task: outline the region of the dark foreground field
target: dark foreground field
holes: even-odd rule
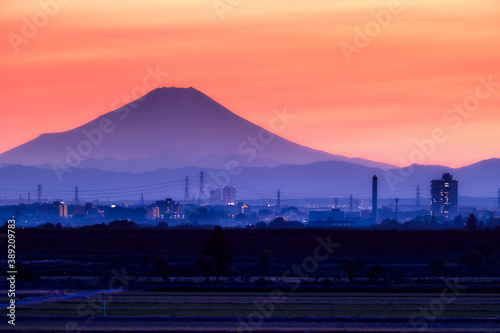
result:
[[[106,295],[100,294],[86,296],[72,297],[73,292],[56,295],[50,300],[37,295],[39,302],[19,304],[15,331],[32,332],[80,332],[93,331],[98,332],[121,331],[224,332],[434,332],[500,332],[500,293],[468,293],[458,290],[433,293],[293,293],[277,291],[258,293],[232,292],[170,292],[120,291]],[[2,323],[3,329],[13,331]]]
[[[314,271],[307,274],[311,277],[345,278],[346,274],[338,265],[342,257],[365,258],[368,265],[384,265],[384,277],[394,279],[405,277],[427,277],[432,275],[427,263],[436,257],[444,258],[448,265],[438,274],[453,277],[500,277],[500,267],[498,260],[500,253],[500,231],[400,231],[324,229],[270,230],[224,229],[228,250],[233,256],[230,267],[223,274],[229,276],[280,276],[294,265],[300,265],[305,258],[313,256],[320,241],[339,244]],[[202,272],[194,266],[195,260],[201,254],[212,230],[179,230],[175,229],[157,230],[149,229],[127,230],[45,229],[18,229],[17,240],[17,260],[22,262],[39,276],[45,277],[58,276],[106,276],[114,269],[120,271],[124,266],[127,271],[138,277],[159,277],[158,273],[150,261],[155,253],[164,252],[168,258],[168,266],[166,274],[170,277],[203,277]],[[259,263],[258,255],[263,250],[271,251],[273,257],[272,264],[266,271]],[[460,258],[470,255],[471,259],[461,263]],[[482,261],[476,266],[477,254]],[[367,277],[363,272],[357,277]]]
[[[213,235],[212,230],[158,230],[20,229],[16,236],[18,271],[21,263],[24,271],[17,276],[16,308],[16,327],[7,325],[7,316],[0,324],[0,331],[41,332],[169,331],[176,332],[461,332],[500,332],[500,294],[499,231],[401,231],[312,229],[296,230],[256,230],[228,229],[223,231],[227,250],[232,258],[220,273],[220,281],[216,281],[215,266],[209,266],[205,277],[203,265],[195,264]],[[5,309],[7,297],[0,294],[0,304]],[[354,275],[347,273],[362,261]],[[261,253],[267,253],[270,260],[261,260]],[[6,279],[2,278],[1,287],[7,287]]]

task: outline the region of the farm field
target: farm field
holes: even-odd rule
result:
[[[118,291],[110,294],[94,293],[83,294],[73,291],[47,298],[32,298],[27,296],[24,303],[17,306],[15,331],[30,332],[42,331],[51,332],[161,331],[250,332],[450,332],[500,332],[500,293],[392,293],[332,293],[276,292],[172,292]],[[13,330],[2,323],[2,331]]]

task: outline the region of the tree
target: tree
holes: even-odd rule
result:
[[[383,277],[385,272],[385,268],[382,265],[378,264],[377,265],[373,265],[369,267],[366,271],[366,274],[370,281],[371,282],[376,282]]]
[[[138,229],[139,227],[135,222],[126,220],[115,220],[113,221],[108,223],[108,227],[111,229]]]
[[[268,229],[293,229],[302,228],[304,227],[302,223],[298,221],[287,221],[282,217],[278,217],[271,221],[268,225]]]
[[[149,263],[148,257],[145,255],[141,257],[139,264],[141,266],[147,266]]]
[[[270,250],[266,249],[258,253],[258,263],[264,266],[265,273],[267,276],[269,268],[274,262],[274,260],[272,252]]]
[[[476,250],[481,254],[489,261],[496,261],[496,257],[499,252],[499,248],[495,245],[490,243],[483,243],[478,246]]]
[[[267,229],[267,224],[264,222],[258,222],[255,227],[257,229]]]
[[[195,265],[198,269],[202,271],[204,275],[207,282],[209,281],[209,277],[215,270],[217,266],[217,261],[214,257],[206,255],[201,255],[197,257],[195,261]]]
[[[195,210],[197,211],[187,211],[185,215],[185,220],[189,223],[196,223],[194,222],[203,223],[210,223],[214,222],[212,217],[209,213],[206,207],[200,207]]]
[[[205,244],[203,249],[202,254],[212,256],[217,260],[217,264],[215,272],[218,280],[221,273],[230,267],[233,255],[229,249],[227,241],[224,232],[220,226],[216,226],[212,231],[209,238]]]
[[[359,258],[355,260],[353,258],[349,257],[345,257],[340,260],[339,264],[343,270],[347,273],[349,280],[350,284],[354,281],[354,277],[366,266],[367,261],[363,258]]]
[[[447,265],[447,260],[444,258],[440,257],[436,257],[427,263],[427,265],[430,269],[433,276],[437,276],[445,269]]]
[[[151,261],[164,280],[168,280],[167,271],[168,259],[167,255],[165,251],[156,251],[152,256]]]
[[[464,256],[460,257],[459,260],[459,264],[461,264],[467,267],[472,268],[476,271],[477,274],[479,274],[480,269],[484,263],[485,263],[486,259],[483,255],[478,252],[474,250],[474,251],[470,252]]]
[[[459,228],[463,228],[464,226],[464,220],[461,214],[459,214],[459,215],[455,217],[453,222],[454,222],[455,227]]]
[[[479,245],[476,249],[476,251],[484,257],[484,266],[486,266],[486,268],[490,270],[495,269],[498,265],[498,257],[499,249],[497,245],[490,243],[484,243],[483,241],[483,243]]]
[[[290,214],[288,213],[293,213],[297,214],[299,211],[297,207],[291,206],[292,207],[284,208],[282,209],[279,214],[281,215]]]
[[[247,215],[243,214],[244,213],[240,213],[235,216],[235,220],[238,221],[242,222],[248,220],[248,219]]]
[[[466,225],[465,229],[468,230],[477,230],[478,228],[478,221],[477,217],[473,214],[470,214],[468,218],[467,219]]]
[[[16,268],[17,274],[16,276],[17,280],[23,283],[29,283],[39,279],[39,277],[35,272],[28,268],[23,264],[17,260],[16,264]]]
[[[263,210],[259,210],[258,215],[258,216],[265,217],[269,216],[273,214],[271,210],[267,209],[261,209]]]
[[[156,227],[158,229],[167,229],[168,227],[168,223],[164,222],[166,221],[162,221],[158,223]]]

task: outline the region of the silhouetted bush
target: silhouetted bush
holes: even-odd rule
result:
[[[260,252],[259,251],[258,258],[258,263],[262,265],[264,268],[265,273],[267,276],[269,268],[274,262],[274,258],[272,252],[269,250],[267,249]]]
[[[203,275],[205,276],[205,280],[208,281],[211,274],[214,273],[217,266],[217,261],[214,257],[207,255],[201,255],[196,258],[195,263],[194,263],[197,268],[202,271]]]
[[[269,229],[293,229],[304,228],[304,226],[301,222],[297,221],[289,221],[283,220],[285,219],[281,217],[277,217],[277,218],[269,223],[268,228]]]
[[[378,281],[380,279],[384,277],[385,268],[382,265],[378,264],[377,265],[373,265],[369,267],[366,271],[366,274],[369,279],[369,281],[374,283]]]
[[[427,263],[427,265],[430,269],[433,276],[437,276],[441,274],[441,272],[445,269],[447,265],[447,260],[444,258],[440,257],[436,257]]]
[[[460,264],[470,269],[474,269],[474,270],[478,275],[480,272],[480,270],[484,263],[485,263],[486,259],[483,255],[478,252],[474,250],[474,251],[470,252],[467,254],[459,258],[459,264]]]
[[[365,267],[367,262],[366,259],[362,258],[354,259],[350,257],[345,257],[340,260],[339,264],[342,269],[346,272],[350,282],[351,284],[354,280],[355,276]]]
[[[478,228],[478,221],[477,217],[473,214],[470,214],[468,218],[467,219],[466,225],[465,229],[470,231],[477,230]]]
[[[168,280],[167,272],[168,260],[167,253],[164,251],[158,251],[152,254],[151,260],[152,264],[153,264],[160,275],[162,276],[163,280]]]

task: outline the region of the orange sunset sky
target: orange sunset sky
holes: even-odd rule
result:
[[[4,152],[43,133],[69,130],[112,110],[116,99],[141,84],[149,66],[170,73],[161,86],[195,87],[239,115],[267,129],[275,108],[285,108],[296,117],[280,135],[295,142],[332,153],[353,157],[359,157],[400,165],[418,148],[414,140],[430,139],[435,128],[442,128],[446,137],[422,163],[458,167],[500,155],[500,0],[451,1],[433,0],[401,0],[399,7],[392,4],[396,0],[312,0],[308,1],[286,0],[110,0],[106,1],[86,0],[9,0],[0,2],[0,152]],[[373,27],[367,45],[355,44],[356,30]],[[465,101],[479,103],[461,115],[448,109]],[[383,26],[374,21],[373,12],[390,13]],[[348,62],[341,48],[347,45],[357,48]],[[478,88],[480,76],[498,83]],[[27,22],[37,24],[35,32],[26,28]],[[43,3],[51,15],[44,14]]]

